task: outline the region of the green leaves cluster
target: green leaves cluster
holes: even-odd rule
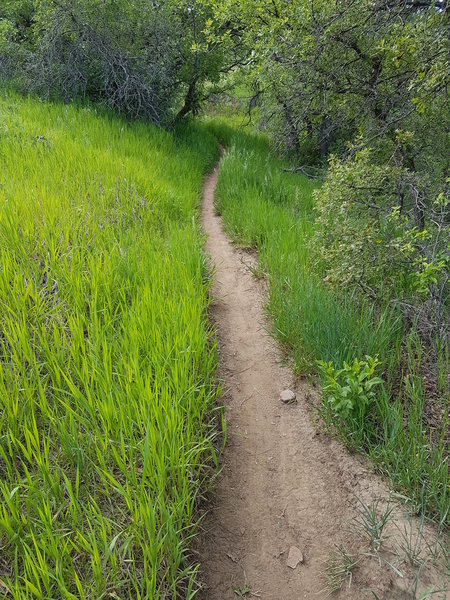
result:
[[[403,298],[417,292],[422,298],[430,298],[433,292],[433,286],[438,286],[445,276],[449,264],[445,237],[441,236],[443,225],[438,222],[443,213],[432,212],[433,221],[421,226],[414,224],[417,219],[414,193],[425,195],[426,190],[420,188],[421,183],[415,175],[403,167],[373,163],[373,151],[367,148],[355,152],[352,157],[344,161],[335,157],[331,158],[328,176],[322,188],[315,191],[316,222],[317,226],[311,242],[316,267],[327,284],[336,287],[349,287],[366,294],[380,301],[388,301],[392,298]],[[439,210],[446,206],[439,205]]]
[[[350,365],[345,361],[341,369],[335,368],[332,362],[317,361],[319,369],[324,381],[323,388],[324,398],[336,415],[343,419],[356,419],[360,421],[366,414],[368,409],[376,397],[376,387],[383,384],[383,380],[375,374],[381,363],[377,357],[366,356],[364,361],[355,359]]]
[[[316,192],[317,228],[312,243],[316,270],[328,284],[346,291],[348,285],[359,294],[384,303],[394,300],[425,309],[427,324],[439,323],[440,335],[448,310],[448,208],[446,201],[449,189],[448,132],[450,121],[448,101],[449,63],[448,9],[445,2],[420,2],[357,0],[351,2],[252,0],[243,3],[230,0],[222,12],[245,27],[245,39],[254,52],[249,76],[262,110],[261,125],[271,132],[277,145],[301,166],[328,166],[328,175],[322,189]],[[438,196],[444,200],[438,207],[434,202]]]

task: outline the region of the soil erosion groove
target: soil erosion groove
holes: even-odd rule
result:
[[[206,249],[215,267],[212,291],[212,317],[216,325],[219,350],[219,374],[225,385],[224,401],[228,425],[227,444],[222,461],[222,471],[216,482],[212,504],[199,537],[201,576],[205,586],[200,597],[205,600],[234,600],[239,597],[273,600],[297,600],[301,598],[326,598],[329,594],[323,574],[324,566],[335,544],[344,544],[350,551],[362,541],[347,526],[358,515],[359,499],[369,503],[373,497],[386,497],[387,491],[384,482],[372,473],[365,460],[348,454],[338,442],[318,432],[310,406],[314,388],[295,379],[289,367],[282,365],[282,355],[277,344],[268,334],[269,325],[264,314],[264,289],[248,269],[256,261],[252,255],[234,247],[228,240],[214,206],[214,198],[218,177],[217,166],[205,181],[202,211],[203,227],[208,237]],[[393,571],[375,560],[361,560],[355,568],[351,588],[346,585],[333,597],[351,599],[373,598],[370,588],[376,590],[380,598],[393,598],[399,589]],[[297,404],[282,404],[279,393],[287,388],[296,392]],[[294,569],[288,566],[289,550],[297,547],[303,556]]]

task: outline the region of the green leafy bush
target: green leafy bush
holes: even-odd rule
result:
[[[448,200],[441,192],[432,203],[427,179],[398,164],[380,164],[375,149],[358,150],[347,161],[332,156],[327,177],[323,186],[315,191],[316,227],[310,241],[313,268],[327,286],[342,291],[352,290],[358,297],[365,297],[380,306],[394,303],[401,307],[405,317],[413,322],[420,318],[420,332],[423,339],[438,336],[443,340],[448,334],[448,318],[449,256],[446,232],[448,217]],[[407,132],[398,132],[396,144],[400,145]]]
[[[376,356],[375,358],[366,355],[365,360],[354,359],[352,364],[344,363],[342,369],[336,369],[332,362],[317,361],[320,372],[324,380],[323,390],[324,398],[334,413],[343,419],[355,419],[359,420],[365,416],[368,408],[374,401],[376,397],[374,388],[382,384],[382,379],[374,374],[381,363]]]

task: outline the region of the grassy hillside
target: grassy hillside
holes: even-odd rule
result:
[[[442,355],[440,397],[433,397],[433,409],[439,418],[434,421],[433,428],[427,426],[427,389],[421,371],[422,346],[413,331],[406,331],[397,312],[388,305],[380,308],[366,301],[357,300],[351,293],[335,293],[324,284],[311,259],[309,242],[315,226],[313,190],[319,185],[301,175],[284,172],[286,165],[271,153],[267,139],[236,128],[236,118],[213,118],[207,125],[227,147],[228,151],[221,163],[217,193],[217,207],[224,219],[226,229],[232,238],[244,246],[256,247],[259,251],[260,274],[266,275],[270,285],[268,308],[274,324],[274,334],[290,349],[299,373],[317,374],[318,361],[332,362],[335,368],[340,369],[347,363],[351,365],[336,383],[352,385],[365,369],[353,373],[354,359],[363,363],[366,355],[379,358],[378,373],[383,379],[383,385],[377,384],[377,395],[371,401],[370,409],[351,418],[335,411],[325,395],[322,410],[325,420],[352,448],[367,452],[396,485],[411,498],[419,510],[425,509],[442,523],[448,520],[450,503],[446,439],[448,434],[448,389],[446,385],[446,356]]]
[[[195,575],[185,552],[196,519],[195,506],[214,460],[212,416],[216,354],[206,317],[208,278],[197,219],[197,208],[204,175],[217,157],[217,142],[205,131],[187,129],[176,137],[142,124],[129,125],[120,120],[91,110],[43,103],[3,94],[0,100],[0,587],[13,598],[163,598],[190,597]]]

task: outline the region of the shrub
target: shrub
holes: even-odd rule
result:
[[[434,199],[427,185],[426,179],[400,165],[390,164],[378,164],[375,152],[367,148],[356,152],[347,161],[331,157],[328,177],[322,188],[315,191],[317,218],[315,232],[310,242],[314,266],[327,285],[343,290],[351,289],[382,305],[394,300],[413,321],[420,317],[420,330],[429,334],[446,336],[445,325],[447,309],[445,301],[448,291],[448,272],[449,258],[445,232],[448,218],[448,201],[442,192]],[[406,132],[398,132],[399,145]]]
[[[320,372],[324,379],[323,392],[325,400],[335,414],[344,420],[349,419],[360,421],[366,416],[368,408],[375,400],[376,396],[374,388],[382,384],[382,379],[374,374],[381,363],[377,357],[366,356],[364,361],[355,359],[351,364],[344,362],[342,369],[336,369],[332,362],[317,361]]]

